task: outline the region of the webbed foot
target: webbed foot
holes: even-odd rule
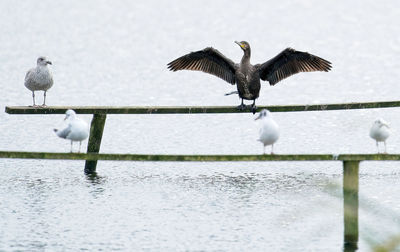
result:
[[[250,110],[251,108],[251,111],[254,115],[256,113],[257,109],[256,105],[254,104],[252,104]]]
[[[238,110],[243,111],[246,107],[247,106],[242,103],[241,105],[237,106],[237,108]]]

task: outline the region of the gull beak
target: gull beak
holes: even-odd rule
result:
[[[64,121],[68,119],[69,116],[67,114],[64,119]]]
[[[382,122],[381,127],[386,126],[387,128],[391,128],[390,127],[387,123],[383,123]]]
[[[254,119],[257,120],[261,118],[261,112],[258,117]]]
[[[52,65],[52,62],[50,61],[46,61],[46,63]]]

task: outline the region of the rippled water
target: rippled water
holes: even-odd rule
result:
[[[24,73],[34,65],[38,55],[45,55],[51,60],[55,83],[47,97],[48,105],[239,105],[238,97],[222,95],[235,89],[216,77],[196,72],[170,72],[165,68],[168,62],[188,52],[211,46],[238,62],[242,53],[233,40],[248,40],[252,47],[252,63],[267,61],[287,46],[316,54],[333,62],[333,72],[296,75],[272,87],[263,84],[258,104],[263,105],[398,100],[400,37],[400,3],[396,1],[279,1],[254,1],[250,3],[226,1],[105,1],[16,1],[4,0],[0,2],[0,34],[1,105],[31,105],[31,95],[23,85]],[[0,167],[0,251],[148,250],[153,251],[336,251],[342,248],[343,226],[341,191],[341,164],[333,162],[289,162],[185,163],[99,162],[98,177],[84,177],[82,161],[9,160],[1,159]],[[257,141],[258,128],[250,114],[229,114],[225,115],[108,115],[101,151],[106,153],[241,154],[262,153],[262,148]],[[400,119],[397,109],[375,109],[371,110],[295,113],[275,113],[274,117],[281,127],[281,137],[275,148],[276,153],[372,153],[376,151],[374,142],[368,137],[369,126],[376,117],[382,117],[391,123],[393,133],[388,142],[388,152],[398,153]],[[361,165],[360,190],[360,251],[370,250],[369,241],[381,242],[400,231],[397,214],[400,210],[400,171],[397,162],[366,162]],[[0,113],[0,150],[69,151],[69,143],[54,136],[52,129],[62,124],[63,115],[16,116]],[[89,122],[91,116],[81,116]]]

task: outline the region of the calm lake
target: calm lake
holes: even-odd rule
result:
[[[328,73],[304,73],[293,76],[273,86],[263,83],[257,105],[337,103],[399,100],[400,60],[400,2],[393,0],[319,1],[315,0],[273,1],[257,0],[249,2],[221,0],[187,1],[139,1],[117,0],[24,1],[2,0],[0,4],[0,43],[1,109],[9,105],[31,105],[31,92],[24,87],[25,72],[36,65],[36,58],[43,55],[53,62],[54,86],[47,92],[47,105],[79,105],[142,106],[159,105],[182,106],[188,105],[227,106],[241,104],[237,96],[223,96],[236,88],[213,76],[192,71],[169,72],[166,63],[189,52],[211,46],[238,63],[243,52],[233,41],[247,40],[252,48],[252,63],[263,63],[287,47],[315,54],[332,62],[334,68]],[[219,163],[137,162],[99,161],[95,178],[83,174],[84,161],[63,161],[0,159],[0,251],[311,251],[340,251],[343,246],[342,162],[223,162]],[[104,153],[181,154],[262,154],[263,148],[258,139],[258,126],[252,114],[186,115],[108,115],[100,151]],[[295,113],[272,113],[281,128],[281,135],[273,150],[278,154],[317,153],[376,153],[375,143],[368,135],[373,121],[380,117],[389,122],[393,133],[387,141],[389,153],[399,153],[400,133],[400,108],[363,110]],[[400,162],[362,162],[360,168],[359,251],[366,251],[400,233]],[[0,112],[0,150],[69,152],[69,142],[55,136],[53,128],[63,127],[63,115],[10,115]],[[42,92],[37,92],[37,102],[41,104],[43,97]],[[89,123],[91,115],[79,115]]]

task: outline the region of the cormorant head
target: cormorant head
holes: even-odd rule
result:
[[[256,118],[255,119],[255,120],[262,119],[266,117],[270,114],[270,111],[266,109],[263,109],[260,113],[258,117]]]
[[[47,66],[45,65],[49,64],[52,64],[52,62],[47,60],[46,57],[41,56],[41,58],[40,56],[37,60],[37,65]]]
[[[240,41],[242,42],[235,41],[235,43],[239,45],[242,49],[244,51],[246,51],[250,49],[250,47],[249,43],[245,41]]]

